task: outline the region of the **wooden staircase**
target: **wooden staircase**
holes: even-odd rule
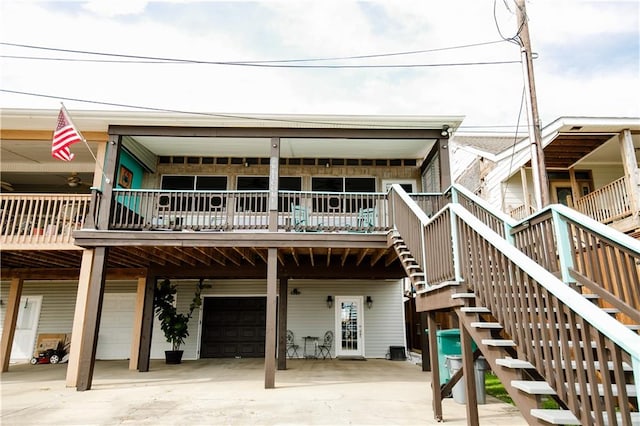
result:
[[[393,247],[411,283],[412,289],[414,289],[416,294],[423,294],[426,290],[426,279],[425,274],[415,258],[413,256],[397,230],[391,230],[388,235],[389,242]]]
[[[488,308],[476,305],[475,293],[457,293],[452,296],[466,301],[465,305],[457,309],[460,326],[466,329],[486,359],[495,375],[500,379],[506,390],[529,424],[557,424],[561,425],[608,424],[640,425],[640,415],[638,411],[636,387],[633,383],[633,371],[630,362],[623,362],[620,371],[615,371],[611,357],[616,355],[596,350],[596,345],[592,342],[585,345],[584,337],[578,342],[568,341],[572,352],[551,360],[551,365],[556,377],[546,377],[543,371],[519,355],[516,343],[492,314]],[[583,384],[580,380],[558,381],[557,377],[574,378],[578,367],[583,370],[591,370]],[[617,400],[617,404],[606,407],[600,399],[605,396],[605,386]],[[544,325],[558,334],[561,329],[569,329],[573,326],[567,322],[563,324],[549,324]],[[543,397],[552,398],[558,405],[556,409],[541,408]],[[565,400],[563,389],[575,388],[575,400],[571,403]],[[619,409],[620,404],[628,405],[633,411],[628,418],[624,418]],[[587,398],[582,398],[584,388],[587,395],[599,394],[600,398],[589,398],[590,406],[586,402]],[[550,345],[542,340],[539,344],[531,342],[533,346]],[[604,377],[602,371],[614,371],[609,377]],[[524,327],[539,327],[539,324],[523,324]],[[627,325],[628,329],[638,330],[637,325]],[[571,411],[571,406],[579,408],[577,414]],[[609,310],[609,315],[616,315],[615,310]],[[578,362],[573,358],[577,357],[583,360]],[[590,294],[587,298],[595,300]],[[559,392],[555,389],[560,384]]]

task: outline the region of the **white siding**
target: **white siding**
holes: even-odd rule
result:
[[[403,306],[402,295],[402,281],[334,280],[328,281],[306,280],[289,280],[289,293],[294,288],[298,288],[301,294],[288,296],[288,328],[294,331],[297,343],[302,344],[302,337],[307,335],[322,336],[328,330],[334,331],[334,308],[328,309],[326,303],[327,296],[353,295],[371,296],[374,302],[372,309],[364,308],[365,355],[370,358],[384,358],[390,346],[405,346]],[[71,333],[77,289],[77,282],[25,281],[22,295],[43,295],[43,301],[38,329],[38,333]],[[203,291],[203,296],[266,296],[266,280],[206,280],[212,286]],[[190,324],[190,334],[184,345],[184,359],[197,359],[200,333],[200,310],[196,309]],[[177,301],[179,312],[186,312],[193,298],[197,281],[191,280],[171,280],[178,286]],[[136,293],[137,281],[119,281],[106,283],[105,293]],[[163,338],[162,331],[156,323],[153,334],[152,357],[161,357]],[[8,296],[9,282],[2,282],[0,296],[5,302]],[[4,320],[6,302],[0,305],[0,314]]]

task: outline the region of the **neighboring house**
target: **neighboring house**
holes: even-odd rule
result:
[[[640,147],[640,118],[608,118],[562,117],[542,129],[542,138],[551,202],[567,205],[599,221],[625,233],[634,233],[640,229],[640,179],[638,171],[638,151]],[[452,169],[453,181],[464,185],[496,207],[516,218],[522,218],[539,209],[535,199],[531,159],[531,143],[529,138],[510,138],[486,136],[470,137],[455,136],[452,140],[452,164],[464,164],[464,170],[460,167]]]
[[[3,372],[10,358],[23,361],[33,355],[36,336],[42,333],[73,333],[67,385],[90,389],[94,359],[130,359],[130,368],[147,371],[150,358],[162,357],[168,347],[157,324],[152,327],[151,301],[156,280],[169,279],[178,286],[177,305],[182,312],[188,307],[198,280],[205,279],[204,302],[190,324],[190,335],[184,347],[186,359],[234,357],[266,357],[265,387],[273,387],[276,345],[278,368],[286,368],[286,329],[294,332],[299,357],[315,353],[315,342],[302,337],[335,333],[331,356],[385,358],[393,346],[406,346],[403,300],[406,272],[387,236],[394,220],[386,192],[392,184],[399,184],[409,192],[438,192],[450,185],[447,127],[456,130],[461,117],[432,117],[280,115],[232,116],[145,112],[71,111],[72,117],[98,161],[81,142],[70,147],[76,158],[68,163],[51,158],[51,138],[58,111],[3,109],[1,128],[2,156],[1,233],[3,342],[2,346]]]

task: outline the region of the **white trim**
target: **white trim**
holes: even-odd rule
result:
[[[365,321],[364,296],[346,296],[335,296],[335,328],[334,337],[335,353],[336,357],[347,356],[365,357]],[[343,351],[341,348],[342,333],[341,335],[341,301],[355,301],[357,304],[357,315],[358,323],[357,338],[358,350],[354,351]]]

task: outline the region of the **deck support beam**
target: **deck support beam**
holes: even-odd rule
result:
[[[134,311],[134,320],[129,362],[129,370],[137,370],[138,366],[142,329],[144,306],[144,300],[146,285],[146,277],[140,277],[137,282],[136,301]]]
[[[431,372],[432,396],[434,419],[439,422],[443,420],[442,399],[440,385],[440,380],[438,364],[438,349],[436,332],[437,328],[436,315],[436,311],[428,311],[427,316],[427,323],[429,331],[428,337],[430,350],[429,352],[430,362],[433,367]]]
[[[278,297],[278,332],[277,359],[278,361],[277,370],[286,370],[287,368],[286,360],[287,350],[287,339],[286,341],[287,327],[288,293],[288,278],[279,278]]]
[[[79,297],[82,294],[86,296],[80,306],[75,307],[84,311],[83,319],[80,325],[80,333],[76,335],[76,339],[80,339],[80,344],[78,360],[78,369],[76,383],[76,387],[78,391],[83,391],[91,389],[99,329],[104,292],[106,273],[106,261],[108,253],[108,248],[104,247],[99,247],[94,250],[94,257],[87,289],[78,292]]]
[[[12,278],[10,285],[9,293],[3,328],[1,344],[0,361],[3,373],[8,371],[16,325],[18,316],[23,285],[23,278]]]
[[[156,286],[157,276],[153,273],[148,273],[148,274],[145,280],[144,297],[142,311],[142,322],[140,326],[140,337],[137,367],[139,372],[147,372],[149,371],[154,315],[154,294]]]
[[[463,370],[463,374],[465,378],[466,406],[467,424],[471,426],[479,426],[479,421],[476,388],[474,365],[474,353],[472,347],[472,339],[467,329],[463,326],[460,327]]]
[[[270,389],[275,387],[276,346],[276,315],[277,293],[277,248],[268,248],[267,283],[266,322],[265,345],[265,389]]]

